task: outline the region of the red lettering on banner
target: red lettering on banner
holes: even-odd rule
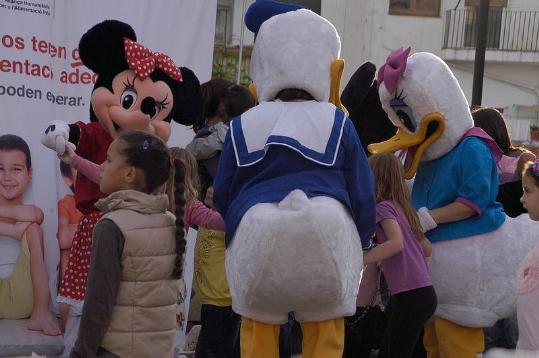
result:
[[[28,49],[35,53],[46,55],[51,58],[68,60],[74,61],[70,65],[73,71],[61,71],[59,79],[59,83],[70,84],[82,84],[87,85],[96,83],[97,75],[85,68],[82,62],[77,48],[69,49],[70,58],[68,59],[68,50],[65,46],[61,46],[40,38],[33,34],[27,43],[24,41],[28,39],[10,34],[0,34],[0,48],[24,50],[28,43]],[[0,58],[0,73],[10,73],[49,79],[54,79],[53,70],[51,64],[45,65],[31,62],[36,59],[12,59]]]
[[[33,76],[38,77],[48,78],[52,79],[52,71],[50,66],[45,65],[43,66],[35,63],[31,63],[27,58],[23,61],[19,61],[15,60],[11,61],[4,59],[0,61],[0,72],[11,73],[15,73]]]
[[[80,71],[78,67],[76,70],[70,72],[62,71],[60,75],[60,82],[67,84],[86,84],[95,83],[97,79],[97,75],[90,72],[84,71]]]
[[[81,83],[84,84],[90,84],[92,81],[92,76],[91,74],[87,72],[83,72],[80,77]]]
[[[80,60],[80,56],[78,50],[78,48],[74,48],[71,53],[71,56],[73,60],[78,61]]]
[[[48,54],[52,58],[60,58],[67,59],[67,51],[66,47],[62,46],[56,46],[51,43],[47,41],[37,39],[36,36],[32,36],[31,40],[32,44],[32,48],[34,52],[39,52],[44,54]]]
[[[24,49],[25,48],[24,39],[20,37],[16,37],[15,40],[15,47],[20,50]]]
[[[20,37],[14,37],[8,34],[6,34],[2,36],[1,40],[2,46],[6,48],[10,48],[15,47],[16,49],[21,50],[25,48],[24,39]]]
[[[3,72],[10,72],[10,69],[11,65],[10,61],[6,60],[1,60],[0,63],[0,71]]]
[[[46,78],[52,79],[53,77],[53,75],[51,69],[50,70],[49,66],[43,66],[42,71],[43,77]]]

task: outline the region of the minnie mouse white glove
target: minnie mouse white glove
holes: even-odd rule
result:
[[[42,136],[41,141],[43,145],[50,149],[54,150],[59,156],[64,154],[66,145],[70,146],[74,151],[76,147],[73,143],[69,142],[69,127],[64,121],[55,120],[49,125]]]
[[[423,233],[436,228],[437,226],[436,222],[434,220],[426,207],[421,207],[417,212],[417,213]]]

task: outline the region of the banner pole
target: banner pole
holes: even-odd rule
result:
[[[238,65],[237,70],[236,78],[236,82],[239,86],[241,78],[242,56],[243,52],[244,32],[244,26],[245,28],[244,21],[246,2],[246,0],[243,0],[242,10],[241,14],[241,26],[240,37]]]

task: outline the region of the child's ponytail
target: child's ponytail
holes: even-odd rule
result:
[[[183,271],[183,259],[185,251],[186,243],[184,228],[184,222],[183,218],[184,214],[185,200],[184,193],[185,189],[185,185],[184,181],[185,175],[184,167],[180,160],[176,159],[173,159],[174,167],[174,213],[176,217],[176,254],[175,267],[173,272],[174,278],[181,278]]]

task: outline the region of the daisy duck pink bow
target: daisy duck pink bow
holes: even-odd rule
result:
[[[153,52],[141,45],[127,38],[124,38],[124,48],[127,62],[130,68],[139,78],[143,80],[149,76],[154,71],[156,67],[173,79],[179,81],[183,80],[181,72],[172,59],[168,56],[162,53],[157,52]]]
[[[408,49],[400,48],[390,53],[386,60],[385,64],[381,66],[378,72],[378,82],[380,86],[383,83],[390,94],[392,94],[395,92],[397,84],[399,78],[404,72],[406,68],[407,60],[409,54],[411,49],[410,47],[406,48]]]

